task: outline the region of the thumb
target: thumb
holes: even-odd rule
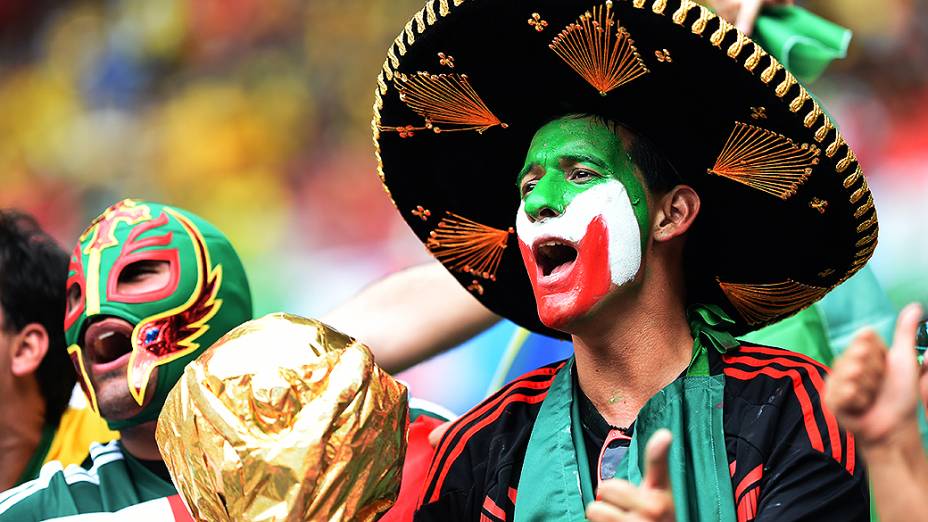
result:
[[[749,35],[752,33],[756,19],[762,7],[763,0],[744,0],[742,3],[735,22],[735,26],[744,34]]]
[[[642,486],[655,489],[670,489],[670,484],[668,458],[670,446],[672,441],[672,435],[670,431],[666,429],[660,429],[652,435],[646,446],[646,471]]]
[[[903,308],[898,317],[893,340],[890,352],[890,357],[893,362],[897,364],[904,364],[912,367],[916,367],[916,358],[915,347],[917,332],[922,315],[922,307],[917,303],[912,303]]]

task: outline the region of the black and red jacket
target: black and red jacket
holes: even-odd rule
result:
[[[787,350],[743,343],[723,356],[710,351],[710,372],[725,375],[723,410],[725,438],[737,518],[741,521],[839,520],[844,521],[869,520],[869,489],[863,465],[855,450],[853,437],[839,428],[834,416],[820,402],[827,368],[810,358]],[[522,376],[455,421],[439,443],[430,466],[415,519],[425,521],[474,520],[496,522],[512,520],[520,483],[521,466],[535,419],[561,362],[549,365]]]

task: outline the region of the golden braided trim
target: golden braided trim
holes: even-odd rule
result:
[[[725,37],[729,31],[734,30],[734,26],[730,23],[722,18],[718,18],[719,23],[719,27],[713,33],[710,37],[710,43],[715,46],[720,48],[723,41]]]
[[[717,277],[717,281],[724,294],[748,324],[754,325],[767,322],[773,319],[791,314],[805,307],[819,299],[827,293],[828,288],[808,285],[789,279],[779,283],[749,284],[730,283],[720,282]]]
[[[492,281],[496,281],[496,272],[500,263],[510,235],[514,233],[514,229],[502,230],[484,225],[449,211],[430,233],[426,245],[430,252],[449,269],[466,273]]]
[[[862,177],[862,171],[859,165],[858,165],[854,172],[850,175],[845,178],[843,182],[844,188],[848,189],[856,183],[858,179]]]
[[[837,134],[834,141],[825,149],[826,156],[830,158],[834,156],[839,148],[840,147],[846,144],[845,139],[839,134]]]
[[[859,248],[873,241],[877,238],[878,232],[878,227],[872,230],[869,234],[861,238],[856,242],[855,247]]]
[[[735,42],[730,45],[727,51],[727,55],[731,58],[736,59],[742,50],[745,45],[751,43],[750,39],[743,34],[739,32],[735,41]]]
[[[797,83],[797,81],[793,75],[787,70],[783,81],[775,88],[775,93],[779,98],[783,98],[788,92],[791,87]]]
[[[827,136],[828,132],[834,129],[827,114],[825,114],[823,120],[821,127],[815,132],[815,140],[819,143],[823,142]]]
[[[805,89],[800,89],[800,91],[796,97],[790,102],[789,109],[793,113],[797,113],[807,101],[811,98]]]
[[[693,3],[688,0],[681,0],[681,3],[679,7],[672,16],[672,21],[676,24],[682,26],[685,22],[687,16],[689,12],[693,6]]]
[[[700,10],[699,17],[693,24],[691,28],[692,33],[701,36],[703,32],[704,32],[709,20],[711,20],[714,16],[709,10],[704,8],[700,6]]]
[[[713,168],[708,172],[728,178],[785,200],[794,195],[799,187],[812,172],[812,167],[819,162],[819,149],[813,145],[806,144],[798,145],[790,139],[780,134],[742,122],[736,122],[734,128],[719,155]]]
[[[751,55],[745,60],[744,64],[744,68],[748,71],[753,73],[756,68],[759,64],[762,57],[766,56],[767,54],[762,48],[762,47],[753,42],[754,49]]]
[[[612,0],[603,5],[597,6],[581,15],[576,23],[572,23],[555,36],[549,47],[576,72],[602,95],[649,72],[627,31],[616,22],[612,9]]]
[[[869,229],[877,224],[877,216],[875,211],[871,217],[863,221],[858,225],[857,230],[858,233],[861,233]]]
[[[663,14],[667,4],[667,0],[656,0],[652,6],[652,11],[653,13],[662,15]]]
[[[447,16],[450,12],[450,8],[448,4],[448,0],[438,0],[439,4],[439,13],[441,17]]]
[[[836,172],[841,173],[845,171],[849,167],[852,162],[856,162],[856,157],[852,150],[848,149],[846,156],[836,164]]]
[[[815,104],[810,112],[806,116],[803,121],[804,126],[807,128],[812,128],[815,124],[819,117],[823,115],[823,112],[819,106]]]
[[[872,194],[868,194],[865,202],[858,208],[854,211],[854,215],[855,219],[859,219],[868,211],[872,208],[874,204]]]
[[[428,0],[425,7],[427,16],[427,22],[429,26],[436,24],[437,19],[435,11],[435,0]]]

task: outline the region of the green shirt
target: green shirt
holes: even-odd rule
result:
[[[91,465],[87,468],[70,464],[66,469],[56,460],[42,467],[38,478],[0,494],[0,522],[12,521],[21,522],[38,521],[87,513],[114,512],[130,506],[177,494],[174,486],[157,475],[137,459],[127,453],[117,440],[104,445],[93,443],[90,448]]]

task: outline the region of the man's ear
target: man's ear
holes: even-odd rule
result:
[[[656,241],[665,242],[682,235],[689,229],[698,214],[700,207],[700,198],[693,188],[687,185],[678,185],[660,198],[655,209],[655,219],[653,223],[652,237]]]
[[[18,377],[23,377],[35,373],[47,353],[49,346],[49,338],[46,329],[38,323],[29,323],[13,338],[10,352],[11,356],[11,372]]]

